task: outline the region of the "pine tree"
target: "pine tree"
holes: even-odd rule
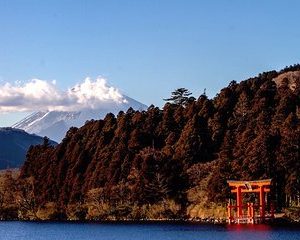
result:
[[[185,106],[188,103],[195,100],[195,98],[189,96],[192,94],[188,89],[184,88],[179,88],[172,92],[172,93],[171,97],[166,99],[162,99],[165,101],[170,102],[177,105],[181,105]]]

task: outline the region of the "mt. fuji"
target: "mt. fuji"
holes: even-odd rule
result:
[[[26,117],[12,126],[14,128],[22,129],[29,133],[33,133],[42,136],[46,136],[55,141],[60,142],[63,138],[70,127],[81,127],[87,120],[104,118],[107,113],[112,113],[116,114],[120,111],[127,111],[130,107],[136,110],[145,110],[147,106],[133,99],[123,95],[124,102],[111,102],[108,106],[106,103],[103,107],[91,108],[84,108],[77,111],[42,111],[36,112]]]

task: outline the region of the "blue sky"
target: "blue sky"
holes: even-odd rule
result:
[[[288,65],[300,62],[300,17],[299,13],[300,1],[253,0],[249,1],[235,0],[204,1],[196,0],[89,0],[44,0],[0,0],[0,86],[7,82],[26,81],[37,78],[51,81],[55,80],[59,89],[66,89],[83,80],[87,76],[94,78],[101,76],[107,79],[109,84],[119,89],[125,94],[146,104],[164,105],[162,99],[169,96],[171,91],[178,87],[187,87],[197,98],[205,87],[207,94],[212,97],[232,80],[242,80],[255,75],[261,72],[274,69],[278,70]],[[14,113],[6,114],[0,113],[0,126],[6,126],[20,119],[25,113]]]

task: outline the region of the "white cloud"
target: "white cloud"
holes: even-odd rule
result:
[[[106,80],[102,78],[96,78],[94,81],[87,77],[83,82],[65,91],[60,91],[56,85],[56,81],[48,81],[37,79],[33,79],[28,82],[24,83],[17,82],[13,84],[7,83],[0,85],[0,113],[11,112],[51,110],[70,111],[75,111],[86,108],[106,108],[113,104],[128,103],[124,97],[119,91],[118,89],[108,86]]]

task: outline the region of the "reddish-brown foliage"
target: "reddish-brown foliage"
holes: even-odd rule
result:
[[[196,185],[201,179],[206,177],[211,186],[206,190],[213,201],[223,200],[227,196],[226,187],[226,179],[246,179],[273,178],[276,199],[280,199],[285,194],[291,195],[299,194],[299,171],[300,128],[299,124],[300,86],[300,79],[294,77],[299,75],[293,73],[293,89],[289,83],[289,75],[278,84],[277,77],[284,73],[300,70],[300,65],[295,65],[279,72],[271,71],[237,84],[234,80],[212,100],[203,95],[197,100],[183,106],[167,103],[162,110],[151,105],[147,111],[139,112],[129,109],[126,113],[120,112],[117,118],[112,114],[108,114],[104,120],[90,121],[79,129],[71,128],[62,142],[57,147],[41,146],[34,147],[29,150],[26,161],[21,171],[21,178],[33,176],[38,204],[54,201],[63,206],[69,203],[81,201],[89,189],[101,188],[108,199],[116,202],[118,198],[137,204],[153,203],[164,198],[172,198],[184,205],[186,190]],[[208,169],[214,172],[210,174],[202,173]],[[213,166],[205,167],[211,162]]]

